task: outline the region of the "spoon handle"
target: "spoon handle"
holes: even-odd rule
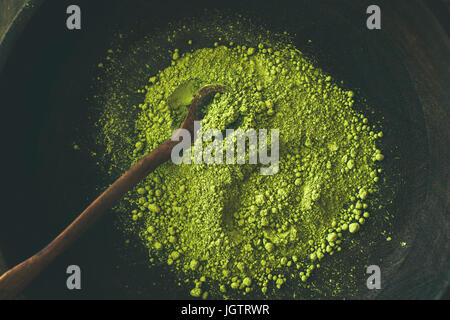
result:
[[[220,85],[208,85],[201,88],[194,97],[180,130],[176,131],[173,136],[148,154],[126,172],[108,188],[93,202],[61,233],[50,243],[40,251],[31,257],[4,273],[0,278],[0,299],[13,299],[60,254],[64,251],[113,206],[113,204],[129,191],[160,165],[170,159],[171,154],[173,147],[179,143],[182,138],[181,129],[187,130],[191,135],[191,143],[194,129],[194,122],[198,105],[203,98],[215,92],[228,91],[227,87]]]
[[[7,271],[0,278],[0,299],[13,299],[42,271],[59,255],[63,252],[112,207],[114,203],[118,200],[160,165],[170,159],[171,150],[178,142],[169,139],[148,154],[126,172],[109,187],[94,201],[62,232],[50,243],[40,251],[26,260]]]

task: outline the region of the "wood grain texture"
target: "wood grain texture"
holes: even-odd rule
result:
[[[406,289],[411,297],[421,296],[429,283],[449,276],[441,273],[448,265],[448,254],[450,250],[450,223],[448,206],[450,198],[449,182],[450,162],[450,150],[449,146],[450,136],[450,41],[445,31],[426,6],[423,1],[415,0],[406,2],[400,1],[389,1],[383,0],[381,4],[383,11],[383,28],[392,41],[409,73],[416,91],[421,103],[425,119],[429,149],[429,162],[427,168],[427,178],[428,183],[425,192],[425,201],[420,208],[416,208],[418,212],[418,219],[414,224],[418,229],[414,231],[416,240],[419,249],[414,250],[400,263],[399,270],[408,269],[410,283],[400,282],[399,273],[391,278],[394,282],[398,280],[396,284],[384,290],[381,296],[395,296]],[[411,287],[411,283],[416,283],[416,286]]]

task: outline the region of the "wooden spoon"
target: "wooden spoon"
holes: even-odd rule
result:
[[[219,85],[208,85],[201,88],[195,96],[191,103],[183,124],[177,131],[172,139],[167,140],[148,154],[126,172],[108,188],[94,201],[61,233],[43,249],[31,257],[4,273],[0,278],[0,299],[13,299],[39,274],[59,255],[64,251],[112,207],[114,203],[118,200],[134,187],[149,174],[154,171],[157,167],[170,159],[172,150],[174,146],[181,142],[180,129],[187,129],[194,137],[194,121],[198,105],[203,98],[214,92],[227,91],[226,87]]]

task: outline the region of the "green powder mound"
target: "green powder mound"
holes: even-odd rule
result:
[[[385,158],[375,144],[383,135],[375,130],[367,118],[354,109],[354,93],[340,88],[335,80],[314,65],[295,47],[279,43],[268,45],[267,41],[253,47],[230,44],[195,50],[184,54],[178,50],[172,51],[170,66],[151,76],[145,90],[145,100],[138,105],[133,129],[126,127],[122,118],[112,116],[109,109],[102,127],[106,152],[112,155],[114,168],[124,170],[169,138],[185,117],[188,106],[197,90],[208,83],[226,85],[231,90],[216,95],[202,107],[202,129],[280,129],[280,161],[278,174],[264,176],[259,173],[262,165],[212,164],[174,164],[170,161],[151,174],[122,200],[121,207],[128,211],[136,232],[149,252],[149,264],[168,264],[183,282],[190,286],[192,296],[205,298],[209,296],[238,297],[252,292],[267,296],[273,295],[288,282],[305,283],[323,258],[341,251],[343,243],[363,226],[371,211],[370,200],[377,196],[380,169],[376,165]],[[129,161],[115,160],[115,155],[124,152],[116,142],[119,138],[129,145]],[[119,110],[127,109],[120,104]]]
[[[257,48],[216,46],[181,55],[175,50],[172,65],[150,79],[150,84],[136,124],[138,135],[133,156],[137,160],[168,139],[184,118],[188,105],[196,91],[203,84],[218,83],[228,86],[231,92],[216,95],[204,109],[203,129],[216,128],[268,129],[275,128],[280,129],[280,172],[271,176],[262,176],[257,165],[164,164],[143,182],[128,200],[134,220],[143,219],[145,227],[139,234],[148,249],[153,263],[167,263],[185,279],[193,284],[192,296],[201,296],[203,282],[213,281],[221,292],[236,290],[244,294],[257,289],[267,293],[296,278],[305,282],[323,257],[341,251],[340,242],[351,233],[355,233],[371,214],[365,199],[376,191],[377,173],[375,162],[384,158],[374,143],[382,134],[373,132],[366,118],[353,110],[353,92],[340,89],[331,78],[310,64],[299,51],[292,48],[274,51],[261,45]]]

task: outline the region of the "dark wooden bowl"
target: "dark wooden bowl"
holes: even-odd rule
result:
[[[113,179],[101,175],[93,159],[82,152],[73,152],[72,143],[80,140],[89,144],[92,122],[88,118],[92,104],[84,99],[94,93],[90,85],[95,74],[95,66],[107,50],[113,32],[134,30],[133,42],[158,27],[185,16],[196,16],[205,7],[231,12],[244,12],[273,30],[287,30],[297,34],[295,40],[298,47],[315,58],[318,64],[337,79],[342,79],[347,87],[356,88],[376,110],[373,117],[381,121],[386,139],[386,173],[396,173],[390,179],[397,185],[392,203],[388,208],[394,217],[391,242],[387,243],[377,230],[376,235],[362,229],[360,237],[372,243],[358,258],[358,265],[354,270],[359,283],[337,295],[325,290],[322,295],[302,296],[317,298],[440,299],[448,285],[450,270],[449,210],[450,66],[449,18],[448,9],[442,2],[412,1],[377,1],[382,10],[382,31],[370,31],[365,28],[366,9],[370,2],[365,0],[277,1],[199,1],[195,2],[177,1],[78,1],[83,11],[83,29],[77,33],[65,29],[65,10],[71,1],[39,0],[24,8],[15,7],[18,13],[10,24],[4,22],[14,16],[0,7],[0,28],[10,27],[0,44],[0,92],[3,124],[1,128],[3,176],[2,209],[0,215],[0,250],[7,265],[12,266],[38,251],[65,227],[98,193],[96,187]],[[114,216],[110,215],[87,234],[35,281],[25,293],[26,298],[121,298],[125,297],[186,298],[186,288],[176,289],[174,276],[163,268],[147,269],[144,249],[132,245],[123,250],[123,236],[113,230]],[[84,291],[72,292],[65,288],[66,268],[70,263],[82,266]],[[378,264],[382,271],[382,290],[372,291],[365,289],[365,265]],[[349,252],[328,263],[324,262],[324,273],[329,263],[343,262],[359,252]],[[126,265],[118,255],[118,251],[135,252]]]

